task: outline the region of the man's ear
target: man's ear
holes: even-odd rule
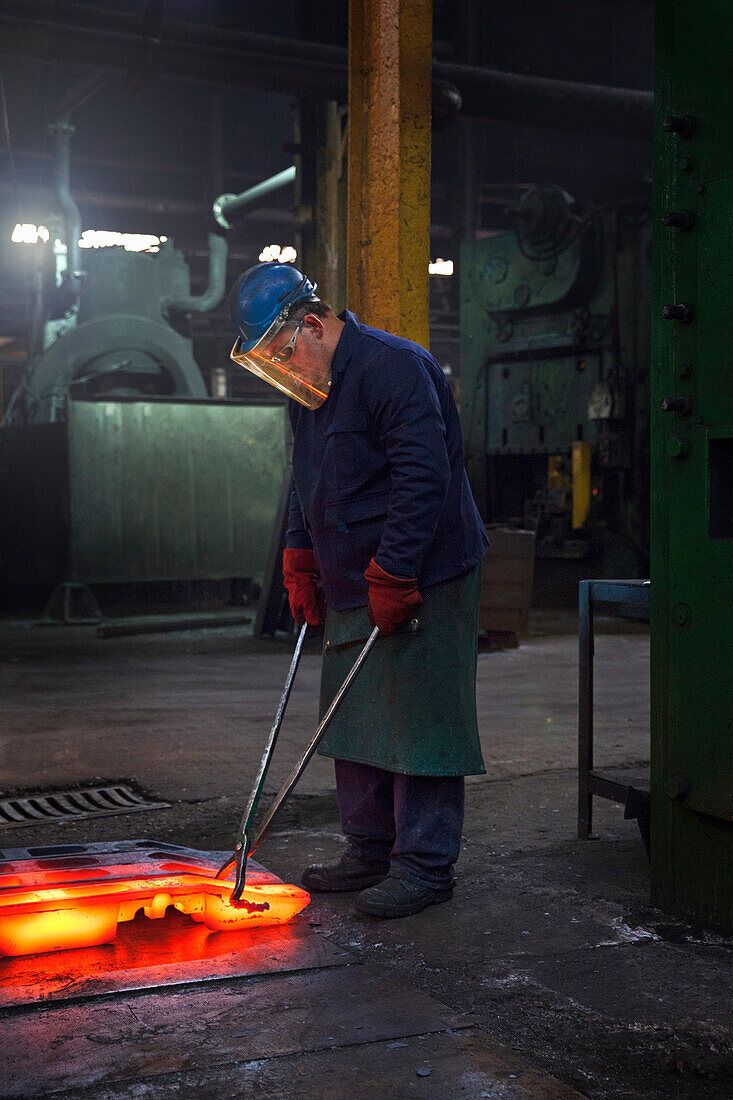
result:
[[[303,319],[305,325],[306,325],[312,330],[313,334],[317,339],[321,339],[324,334],[324,326],[321,318],[312,313],[307,313]]]

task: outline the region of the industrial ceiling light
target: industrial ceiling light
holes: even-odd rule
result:
[[[285,263],[289,263],[294,262],[297,258],[297,250],[291,245],[283,246],[272,244],[263,248],[258,258],[262,262],[270,262],[277,261]]]
[[[149,234],[127,233],[113,231],[88,229],[83,232],[79,244],[81,248],[98,248],[120,246],[127,251],[136,252],[157,252],[161,243],[167,241],[168,237]]]
[[[82,233],[79,242],[81,248],[98,248],[120,246],[127,251],[138,252],[144,251],[157,252],[160,245],[168,240],[167,236],[158,236],[150,234],[128,233],[113,231],[88,229]],[[30,223],[16,223],[11,235],[11,243],[34,245],[38,243],[47,243],[51,237],[47,226]]]
[[[47,244],[50,236],[48,228],[42,225],[37,226],[31,223],[16,223],[11,236],[11,243],[30,244],[36,244],[40,241]]]

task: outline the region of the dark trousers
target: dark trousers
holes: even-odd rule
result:
[[[452,867],[459,855],[464,811],[464,778],[409,776],[362,764],[335,759],[337,794],[343,833],[349,841],[350,853],[367,863],[383,867],[392,877],[409,879],[429,887],[442,888],[453,883]]]

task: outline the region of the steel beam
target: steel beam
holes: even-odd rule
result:
[[[350,81],[349,92],[347,258],[347,302],[365,322],[429,345],[428,305],[431,133],[429,88],[432,24],[432,0],[351,0],[349,26]]]
[[[344,102],[347,92],[347,51],[340,47],[165,19],[152,37],[136,14],[115,9],[40,0],[3,0],[0,16],[0,53],[34,58],[56,64],[79,65],[224,87],[248,88],[287,95],[312,95]],[[653,92],[553,80],[475,67],[432,62],[432,93],[435,110],[459,113],[459,117],[506,122],[607,137],[646,141],[651,139]]]

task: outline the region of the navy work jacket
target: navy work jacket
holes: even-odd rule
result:
[[[345,323],[332,362],[332,385],[323,406],[313,411],[290,399],[289,410],[294,435],[293,482],[286,546],[314,549],[328,603],[339,611],[367,604],[368,585],[363,575],[372,557],[390,574],[418,579],[419,588],[435,584],[466,572],[481,560],[488,540],[465,474],[461,431],[456,405],[441,367],[429,352],[413,342],[361,324],[353,313],[346,311],[339,316]]]

